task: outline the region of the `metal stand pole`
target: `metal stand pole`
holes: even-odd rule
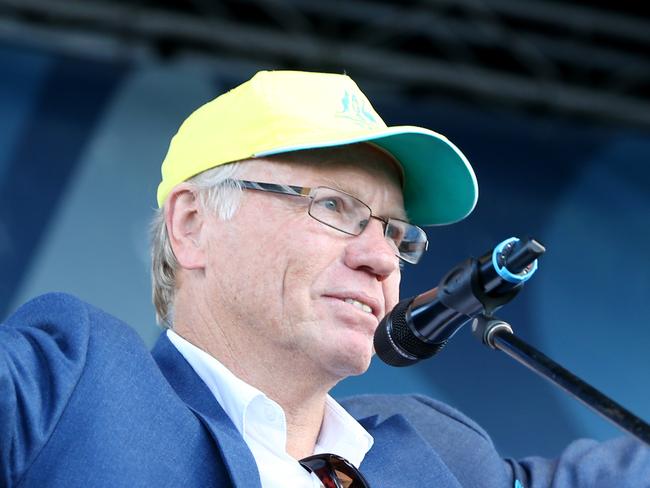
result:
[[[494,349],[501,350],[522,364],[563,389],[619,427],[630,433],[650,446],[650,425],[608,397],[561,366],[536,349],[514,335],[512,328],[509,324],[494,317],[479,316],[472,322],[472,330],[475,336],[483,343]]]

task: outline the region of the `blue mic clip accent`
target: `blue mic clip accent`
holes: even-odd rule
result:
[[[511,283],[517,284],[522,283],[531,278],[538,268],[538,261],[536,258],[529,270],[522,270],[522,272],[515,274],[511,272],[504,266],[500,266],[499,263],[498,257],[507,245],[516,243],[521,240],[515,237],[510,238],[505,240],[495,247],[492,254],[492,264],[499,275],[505,280]]]

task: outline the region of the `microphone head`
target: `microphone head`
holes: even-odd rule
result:
[[[400,367],[412,365],[436,354],[447,342],[433,344],[426,342],[415,333],[408,324],[408,317],[409,307],[413,301],[413,297],[405,300],[400,301],[394,309],[381,320],[374,336],[374,347],[378,357],[384,362],[392,366]]]

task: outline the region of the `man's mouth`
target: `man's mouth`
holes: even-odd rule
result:
[[[360,310],[361,310],[369,314],[373,313],[372,309],[369,305],[362,302],[358,300],[351,298],[346,298],[343,300],[347,303],[352,305]]]
[[[368,294],[353,290],[336,290],[338,291],[326,293],[325,296],[331,299],[335,299],[345,303],[368,315],[373,316],[378,320],[382,312],[382,307],[380,301]]]

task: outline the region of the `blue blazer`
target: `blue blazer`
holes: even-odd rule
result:
[[[129,325],[67,294],[49,294],[35,299],[22,307],[0,327],[0,487],[230,487],[253,488],[261,486],[256,464],[243,439],[204,383],[163,334],[151,353]],[[650,451],[631,439],[620,439],[604,445],[585,440],[571,445],[559,460],[549,461],[537,458],[515,461],[501,459],[486,433],[472,421],[445,404],[419,396],[359,396],[342,403],[376,439],[360,468],[372,487],[545,487],[650,486]]]

